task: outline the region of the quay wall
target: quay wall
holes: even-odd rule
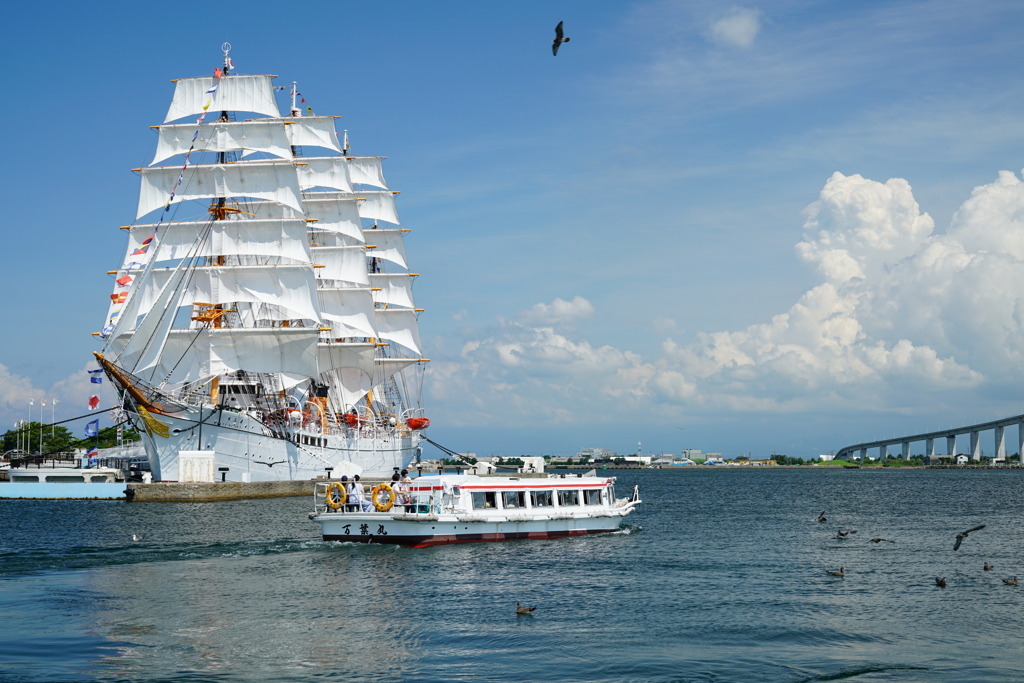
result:
[[[166,483],[128,483],[125,488],[128,502],[209,502],[233,500],[304,496],[311,496],[316,483],[326,483],[327,479],[311,480],[262,482]],[[364,479],[360,482],[369,488],[381,481],[380,479]]]

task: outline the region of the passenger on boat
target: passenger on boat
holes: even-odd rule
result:
[[[402,470],[401,474],[401,478],[398,483],[396,492],[399,504],[405,505],[407,511],[414,511],[413,505],[413,501],[411,493],[411,485],[412,481],[407,470]]]
[[[346,491],[349,497],[349,503],[353,511],[360,511],[367,512],[372,508],[372,504],[366,498],[364,485],[360,483],[360,475],[354,475],[353,480],[347,487]]]

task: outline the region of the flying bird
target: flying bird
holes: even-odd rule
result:
[[[877,544],[881,542],[895,543],[895,541],[890,540],[882,538],[874,538],[869,540],[871,541],[869,542]]]
[[[842,578],[845,576],[845,568],[841,566],[840,570],[836,571],[830,570],[825,570],[828,574]]]
[[[979,525],[979,526],[972,528],[957,534],[955,544],[953,550],[955,551],[959,549],[963,540],[968,537],[969,533],[983,529],[987,526],[985,525]]]
[[[825,511],[822,511],[818,518],[817,517],[816,521],[821,522],[826,522],[827,520],[824,515],[825,515]]]
[[[1018,585],[1018,581],[1016,576],[1015,576],[1011,579],[1002,579],[1003,583],[1009,585],[1014,585],[1014,586]]]
[[[516,605],[516,613],[519,615],[531,615],[536,608],[537,607],[525,607],[521,606],[521,603],[517,602]]]
[[[982,570],[989,571],[995,568],[994,567],[994,566],[989,564],[985,562]]]
[[[935,580],[937,586],[941,588],[945,588],[946,586],[946,581],[945,577],[936,577]]]
[[[840,538],[845,539],[848,535],[855,534],[858,532],[855,530],[844,532],[840,530],[837,530],[837,538]]]
[[[553,49],[553,55],[557,56],[558,51],[561,43],[569,42],[571,38],[563,37],[563,23],[561,20],[555,29],[556,37],[553,41],[552,51]]]

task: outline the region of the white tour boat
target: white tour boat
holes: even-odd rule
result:
[[[551,475],[547,478],[483,477],[472,475],[433,475],[417,477],[412,482],[376,485],[368,495],[353,489],[351,483],[338,481],[317,483],[314,492],[314,510],[308,518],[320,524],[323,540],[392,544],[416,548],[442,544],[554,538],[612,532],[619,529],[621,520],[641,502],[637,486],[629,498],[615,498],[614,477]]]

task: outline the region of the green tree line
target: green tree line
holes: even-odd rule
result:
[[[79,437],[63,426],[50,426],[35,422],[31,422],[18,429],[10,429],[3,436],[3,452],[6,453],[17,449],[20,444],[21,449],[29,453],[50,453],[71,451],[77,448],[89,448],[95,446],[99,448],[109,448],[117,445],[116,426],[101,429],[97,437]],[[126,427],[121,440],[126,443],[139,440],[139,434],[132,428]],[[42,437],[42,449],[40,452],[40,433]]]

